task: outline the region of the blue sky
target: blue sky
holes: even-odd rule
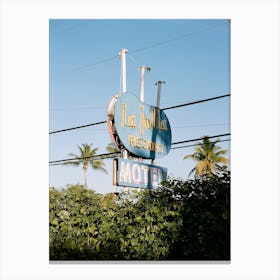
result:
[[[152,68],[151,72],[145,74],[145,102],[154,105],[156,101],[156,81],[163,80],[167,83],[162,86],[161,107],[165,107],[226,94],[230,94],[230,21],[226,20],[58,20],[52,19],[49,25],[50,96],[49,102],[50,108],[49,121],[50,131],[82,125],[105,120],[109,103],[112,96],[120,91],[120,60],[116,57],[121,48],[128,48],[127,63],[127,90],[139,96],[140,80],[139,66],[144,64]],[[213,101],[166,111],[171,125],[173,142],[198,138],[204,135],[216,135],[230,132],[230,97]],[[106,147],[111,141],[105,124],[56,134],[50,135],[50,161],[69,158],[68,153],[78,153],[77,146],[83,143],[91,143],[98,148],[98,153],[106,153]],[[191,160],[183,160],[184,155],[194,152],[194,146],[170,151],[169,155],[162,159],[157,160],[156,164],[167,168],[170,175],[186,178],[195,163]],[[83,183],[82,167],[58,166],[50,166],[50,186],[62,187],[68,184]],[[108,159],[105,162],[108,175],[92,170],[88,171],[88,185],[98,192],[103,193],[114,191],[112,184],[112,160]],[[219,145],[229,151],[230,142],[224,142]]]

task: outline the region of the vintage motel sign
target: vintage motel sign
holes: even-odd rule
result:
[[[128,152],[137,157],[148,159],[154,159],[166,156],[170,152],[172,138],[171,137],[171,128],[167,117],[164,112],[157,107],[143,103],[136,95],[126,92],[114,97],[111,102],[111,112],[108,113],[108,123],[109,129],[112,139],[119,147],[123,145]]]
[[[158,187],[162,181],[166,181],[167,173],[167,169],[165,168],[154,165],[144,163],[120,158],[118,158],[113,161],[114,176],[113,179],[113,184],[119,186],[139,188],[143,188],[154,189]]]
[[[145,70],[149,72],[151,69],[143,64],[140,68],[141,75],[140,90],[140,99],[133,94],[126,91],[126,57],[127,49],[121,49],[119,56],[121,59],[121,93],[117,94],[112,98],[108,108],[107,121],[108,129],[112,140],[120,149],[122,153],[122,158],[117,158],[113,160],[113,184],[118,186],[142,188],[156,188],[161,182],[166,180],[167,174],[167,169],[162,167],[156,166],[153,164],[142,163],[142,159],[151,159],[154,164],[154,159],[166,156],[170,152],[172,138],[170,125],[167,117],[163,111],[159,109],[160,92],[160,88],[162,81],[158,81],[157,105],[153,106],[144,103],[144,74]],[[127,160],[128,156],[135,158],[139,158],[139,161]]]

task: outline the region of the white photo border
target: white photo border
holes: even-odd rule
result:
[[[1,183],[0,200],[1,227],[0,279],[6,279],[113,279],[250,279],[280,279],[279,208],[279,57],[279,16],[280,6],[278,0],[211,1],[175,1],[107,1],[64,1],[2,0],[0,4],[1,16]],[[158,263],[140,264],[70,264],[66,265],[49,263],[48,248],[48,145],[49,77],[48,73],[49,61],[48,45],[49,19],[56,18],[82,19],[115,18],[155,18],[206,19],[222,18],[231,20],[231,152],[232,182],[231,193],[232,209],[231,213],[232,231],[231,239],[232,245],[231,263],[227,264],[197,264],[193,263],[175,264]]]

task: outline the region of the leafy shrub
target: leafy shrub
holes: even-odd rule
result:
[[[49,219],[50,260],[226,260],[230,259],[230,173],[225,173],[221,176],[185,181],[171,178],[155,191],[143,190],[139,192],[121,193],[117,195],[113,193],[102,195],[78,185],[59,190],[51,187],[49,193],[49,204],[50,208]]]

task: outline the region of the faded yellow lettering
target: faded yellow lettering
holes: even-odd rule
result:
[[[128,115],[127,121],[127,125],[132,128],[135,128],[135,115],[130,115],[129,117]]]
[[[155,108],[153,108],[152,111],[152,125],[154,129],[155,127]]]
[[[145,129],[150,129],[151,127],[151,120],[149,118],[145,118],[145,120],[144,125]]]
[[[140,138],[136,136],[132,135],[128,135],[128,142],[129,146],[130,146],[146,150],[153,151],[157,153],[163,153],[163,145],[158,143],[146,140],[147,139]]]
[[[162,120],[160,123],[160,130],[162,130],[167,131],[168,129],[167,128],[167,124],[166,120]]]
[[[121,127],[124,128],[125,127],[126,115],[126,103],[123,103],[122,106],[122,114],[121,123]]]
[[[142,136],[143,132],[143,125],[144,119],[144,115],[143,108],[144,110],[144,105],[140,105],[140,113],[139,128],[139,136]]]
[[[147,140],[143,139],[142,144],[143,149],[147,150],[148,149]]]

